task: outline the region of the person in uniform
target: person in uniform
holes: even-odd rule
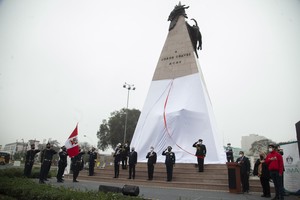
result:
[[[227,160],[227,162],[234,162],[233,151],[232,146],[231,148],[231,143],[228,143],[226,149],[225,149]]]
[[[146,158],[148,158],[147,164],[148,174],[148,180],[153,180],[154,166],[155,165],[157,160],[157,155],[155,151],[154,153],[154,147],[151,146],[150,148],[150,152],[147,153]]]
[[[113,154],[114,160],[114,177],[112,178],[118,178],[119,176],[119,167],[121,159],[121,143],[118,143],[116,148],[115,149],[114,156]]]
[[[31,149],[26,152],[26,157],[25,161],[24,174],[25,177],[30,177],[32,169],[34,163],[35,155],[41,151],[37,149],[35,149],[35,144],[31,144]]]
[[[174,164],[175,166],[175,159],[176,161],[175,154],[175,153],[171,151],[172,149],[171,145],[170,147],[169,145],[166,150],[162,152],[162,155],[166,156],[165,162],[167,174],[167,181],[172,181],[173,169]]]
[[[204,159],[206,155],[207,151],[206,152],[206,147],[203,143],[202,145],[203,140],[201,139],[200,139],[192,145],[194,146],[192,147],[196,147],[196,151],[195,155],[197,156],[198,167],[198,171],[201,172],[205,171],[204,170]]]
[[[129,157],[130,149],[129,142],[127,141],[123,146],[122,144],[121,150],[122,148],[121,153],[122,169],[127,169],[128,155]]]
[[[83,164],[84,166],[83,160],[83,156],[85,153],[85,151],[82,151],[80,147],[79,148],[79,153],[75,156],[71,158],[71,168],[73,172],[73,182],[80,182],[77,179],[78,176],[80,171],[83,169]]]
[[[59,158],[60,158],[58,162],[58,167],[57,178],[57,182],[62,182],[65,180],[61,177],[63,177],[64,172],[67,165],[67,157],[68,155],[67,150],[65,146],[63,146],[62,148],[61,146],[61,151],[59,153]]]
[[[239,157],[236,161],[240,166],[240,175],[243,191],[248,193],[249,191],[249,181],[250,167],[250,163],[249,159],[245,156],[243,151],[240,151],[239,153]]]
[[[134,146],[133,148],[132,146],[131,151],[129,154],[129,178],[127,179],[131,179],[131,178],[135,179],[135,167],[137,163],[137,158],[138,156],[137,151],[136,153]]]
[[[50,144],[49,141],[46,145],[46,149],[45,149],[42,151],[41,162],[42,163],[41,166],[39,179],[39,183],[43,184],[44,183],[46,182],[43,182],[49,180],[47,179],[51,165],[53,156],[54,154],[58,154],[57,153],[54,149],[52,149]]]
[[[97,160],[97,152],[94,151],[96,150],[93,146],[92,148],[89,152],[88,150],[89,158],[89,176],[93,176],[94,174],[94,170],[95,164]]]

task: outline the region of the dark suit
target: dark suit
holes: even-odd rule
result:
[[[138,156],[136,151],[131,151],[129,154],[129,179],[131,179],[131,176],[134,180],[135,178],[135,167],[137,163],[137,156]]]
[[[244,156],[240,157],[235,161],[238,163],[239,163],[241,168],[240,169],[241,181],[243,189],[243,192],[248,192],[249,190],[249,182],[250,166],[250,162],[248,158]]]
[[[253,175],[257,176],[261,179],[260,180],[263,190],[263,196],[266,197],[270,197],[270,182],[269,184],[270,177],[270,173],[268,169],[268,167],[264,161],[265,160],[258,159],[257,160],[254,166]]]
[[[34,162],[35,155],[40,152],[40,150],[30,149],[32,150],[28,150],[26,154],[25,166],[24,171],[24,176],[29,177],[31,174],[32,169]]]
[[[146,156],[146,158],[148,158],[147,164],[148,170],[148,179],[151,180],[153,179],[154,167],[154,163],[155,165],[157,160],[157,156],[156,152],[152,151],[153,152],[148,152]]]
[[[175,153],[170,151],[164,151],[163,150],[162,155],[165,155],[166,157],[165,162],[167,173],[167,181],[172,181],[173,167],[175,163],[176,158],[175,157]]]
[[[206,150],[206,146],[204,144],[200,144],[197,142],[196,141],[193,145],[193,147],[197,147],[195,148],[197,149],[195,154],[197,157],[197,159],[199,170],[197,171],[202,172],[204,171],[204,159],[206,155],[207,151]]]

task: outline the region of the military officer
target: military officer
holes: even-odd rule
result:
[[[89,158],[89,176],[93,176],[94,174],[94,170],[95,164],[97,160],[97,152],[94,151],[96,150],[93,146],[92,148],[89,152],[88,150]]]
[[[71,158],[71,168],[73,172],[73,182],[80,182],[77,179],[78,176],[80,171],[83,169],[83,158],[82,158],[85,153],[85,151],[82,151],[80,147],[79,148],[79,153],[75,156]]]
[[[34,162],[35,155],[41,151],[36,149],[35,148],[35,144],[31,144],[31,149],[26,152],[26,158],[25,162],[24,175],[25,177],[29,177],[31,174],[32,169]]]
[[[49,141],[46,145],[46,150],[45,148],[42,152],[41,160],[41,164],[42,162],[40,172],[39,183],[44,184],[42,183],[46,183],[43,181],[47,181],[48,174],[51,166],[53,155],[58,153],[53,149],[52,149],[50,144]]]
[[[62,182],[65,180],[62,177],[64,173],[64,171],[67,165],[67,157],[68,155],[67,150],[65,146],[63,146],[62,148],[61,146],[61,151],[59,153],[59,159],[60,157],[58,164],[57,181],[58,182]]]
[[[171,151],[172,149],[171,145],[170,147],[169,145],[166,150],[162,152],[162,155],[166,156],[165,162],[167,173],[167,181],[172,181],[173,167],[175,164],[175,159],[176,161],[175,154],[175,153]]]
[[[132,146],[131,151],[129,154],[129,179],[133,178],[134,180],[135,178],[135,167],[137,163],[137,160],[138,156],[137,151],[136,153],[134,146],[133,148]]]
[[[114,160],[114,174],[115,174],[113,178],[118,178],[119,176],[119,166],[121,159],[121,143],[118,143],[116,148],[115,149],[114,156],[113,154]]]
[[[198,170],[199,172],[203,172],[204,170],[204,159],[206,155],[207,151],[206,150],[206,146],[202,143],[203,141],[204,140],[200,139],[192,145],[194,146],[192,147],[196,147],[196,149],[197,149],[195,154],[197,157],[198,166]]]
[[[227,162],[234,162],[233,151],[231,145],[231,143],[228,143],[225,151],[226,152]]]

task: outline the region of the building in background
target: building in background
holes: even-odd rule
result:
[[[267,139],[266,137],[258,135],[259,134],[251,134],[248,136],[242,136],[241,141],[241,149],[247,154],[249,151],[253,142],[262,140]]]

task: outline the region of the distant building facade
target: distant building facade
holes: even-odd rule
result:
[[[258,135],[259,134],[251,134],[248,136],[242,136],[241,141],[241,148],[245,153],[249,152],[249,148],[250,149],[253,142],[262,140],[267,139],[266,137]]]
[[[5,145],[3,150],[8,152],[12,155],[14,155],[16,153],[26,152],[30,147],[30,144],[35,144],[36,147],[38,147],[39,143],[39,141],[35,140],[30,140],[27,142],[17,142],[19,141],[12,143],[10,143]]]

